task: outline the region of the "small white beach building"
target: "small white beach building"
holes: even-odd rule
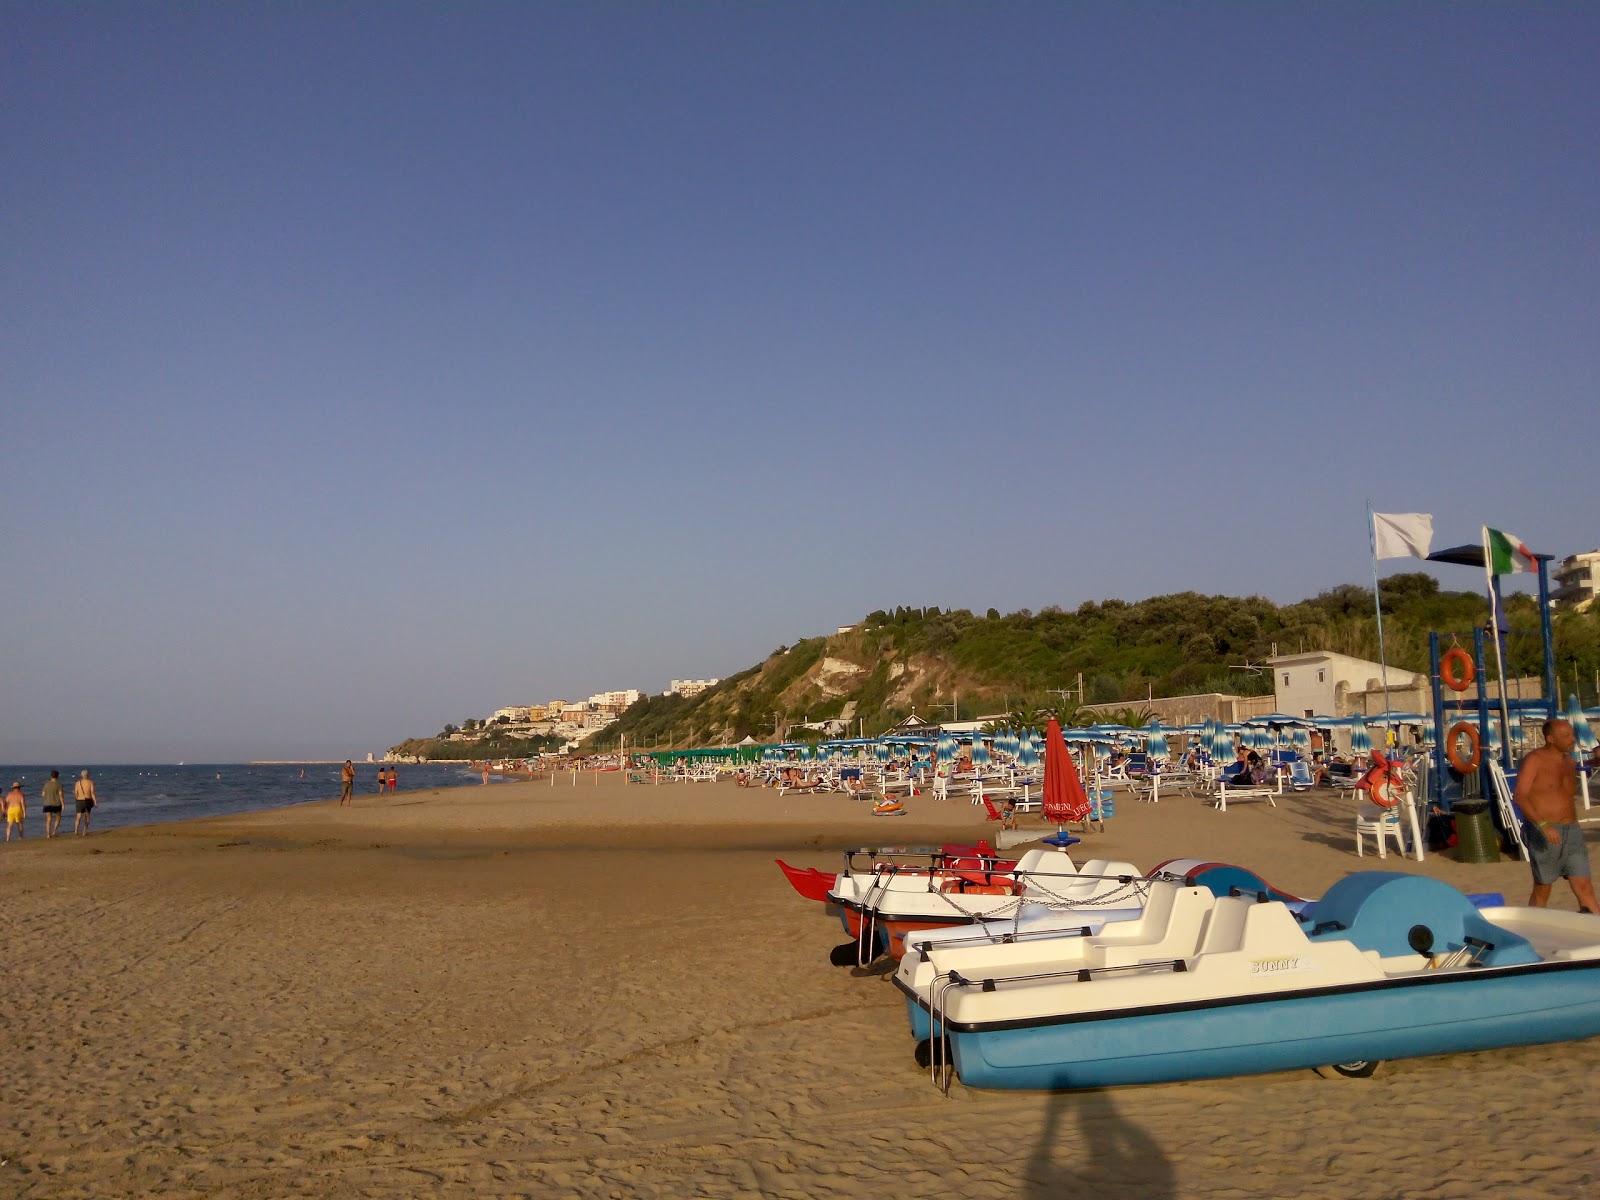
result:
[[[1359,693],[1383,693],[1383,666],[1379,663],[1333,652],[1318,651],[1275,656],[1265,660],[1273,673],[1276,711],[1295,716],[1325,715],[1343,716],[1353,709],[1360,712],[1361,704],[1353,702],[1353,695]],[[1391,695],[1397,692],[1414,693],[1415,689],[1426,690],[1427,676],[1398,668],[1388,667],[1388,684]]]

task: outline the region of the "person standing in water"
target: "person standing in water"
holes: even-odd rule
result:
[[[63,812],[64,796],[59,770],[52,770],[49,778],[44,785],[41,796],[47,839],[57,836]]]
[[[12,829],[15,825],[19,840],[25,836],[24,824],[26,813],[25,796],[21,781],[15,781],[5,798],[6,842],[11,840]]]
[[[83,769],[75,786],[75,817],[74,836],[89,836],[91,814],[97,802],[96,790],[88,769]]]

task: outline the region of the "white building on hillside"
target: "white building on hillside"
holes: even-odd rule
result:
[[[686,698],[697,695],[720,682],[720,679],[698,679],[694,680],[684,679],[672,679],[670,691]]]

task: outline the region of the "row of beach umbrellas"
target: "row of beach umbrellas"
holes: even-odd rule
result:
[[[1237,744],[1256,751],[1287,745],[1303,755],[1310,752],[1310,731],[1312,727],[1349,729],[1353,754],[1364,757],[1374,748],[1370,727],[1388,728],[1427,721],[1421,713],[1389,712],[1367,717],[1299,718],[1273,713],[1232,726],[1213,718],[1187,726],[1165,726],[1154,720],[1139,730],[1120,726],[1062,727],[1062,743],[1110,745],[1142,740],[1145,752],[1151,759],[1168,760],[1171,755],[1168,733],[1184,733],[1216,762],[1233,758]],[[897,751],[931,759],[946,770],[958,756],[960,739],[950,731],[941,731],[936,739],[913,736],[812,743],[796,743],[767,748],[763,755],[765,761],[784,761],[792,751],[802,762],[820,762],[850,752],[886,763]],[[972,761],[978,768],[991,765],[993,754],[1006,756],[1024,769],[1036,768],[1043,759],[1043,738],[1037,730],[1003,728],[991,735],[975,734],[970,737]],[[1579,756],[1592,754],[1598,743],[1589,719],[1591,711],[1600,717],[1600,710],[1584,710],[1575,695],[1570,697],[1564,716],[1573,724]],[[1502,747],[1498,720],[1489,722],[1489,750],[1498,754]],[[1513,729],[1513,742],[1521,742],[1520,725]]]

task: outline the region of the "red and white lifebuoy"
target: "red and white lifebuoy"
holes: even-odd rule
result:
[[[1402,766],[1398,763],[1381,758],[1374,752],[1375,761],[1357,785],[1357,790],[1366,792],[1373,803],[1381,808],[1394,808],[1404,796],[1405,788]]]
[[[1476,667],[1471,657],[1459,646],[1453,646],[1442,655],[1440,662],[1440,679],[1452,690],[1458,693],[1464,692],[1476,679]]]

